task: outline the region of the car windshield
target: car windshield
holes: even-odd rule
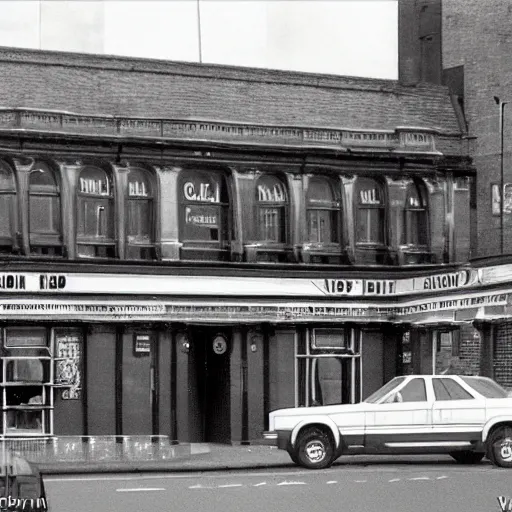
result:
[[[396,377],[387,383],[382,387],[365,399],[364,402],[369,403],[376,403],[382,398],[386,395],[395,387],[405,380],[405,377],[401,376],[402,377]]]
[[[488,378],[482,377],[464,377],[463,375],[462,379],[475,390],[486,398],[505,398],[508,396],[508,392],[498,384],[492,380]]]

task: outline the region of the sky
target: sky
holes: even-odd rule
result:
[[[119,55],[138,57],[280,69],[322,73],[397,79],[397,0],[110,0],[0,0],[0,46],[8,46]]]

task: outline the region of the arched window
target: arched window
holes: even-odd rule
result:
[[[148,172],[142,169],[131,169],[128,174],[128,185],[125,204],[126,212],[126,238],[127,246],[126,250],[128,259],[151,259],[155,258],[154,244],[155,240],[155,227],[154,208],[155,188],[152,178]]]
[[[115,232],[114,197],[111,176],[101,168],[89,166],[83,169],[80,174],[77,200],[78,206],[77,237],[77,252],[80,257],[115,257]]]
[[[226,180],[222,172],[188,171],[181,176],[180,185],[180,240],[182,244],[182,256],[186,259],[225,260],[230,259],[230,221],[229,198]]]
[[[62,233],[60,191],[59,183],[53,170],[45,162],[37,162],[30,171],[29,180],[29,236],[30,250],[31,254],[52,255],[62,255]]]
[[[307,193],[307,216],[308,242],[325,244],[334,243],[339,243],[339,229],[340,203],[335,194],[332,186],[327,179],[315,177],[309,181]]]
[[[382,184],[375,179],[365,178],[358,178],[356,185],[356,196],[355,200],[356,208],[356,244],[379,246],[386,245],[385,229],[386,221],[386,203],[384,191]]]
[[[275,176],[271,175],[265,175],[258,180],[256,190],[256,201],[258,213],[257,218],[258,223],[259,241],[275,243],[286,243],[287,239],[287,222],[288,198],[285,185]]]
[[[428,231],[428,222],[426,198],[426,194],[425,187],[417,181],[413,181],[407,186],[406,197],[403,214],[403,222],[402,245],[404,245],[427,248],[429,242]]]
[[[10,167],[4,162],[0,161],[0,253],[10,253],[14,250],[18,250],[16,237],[17,225],[17,212],[16,187],[13,173]]]

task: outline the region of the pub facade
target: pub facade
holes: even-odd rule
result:
[[[507,262],[470,264],[475,170],[470,163],[460,109],[442,86],[407,87],[392,81],[4,48],[0,50],[2,103],[0,110],[0,303],[2,436],[7,438],[75,436],[167,436],[169,441],[250,442],[260,439],[270,411],[281,407],[358,402],[399,373],[485,372],[492,366],[491,323],[508,315]]]

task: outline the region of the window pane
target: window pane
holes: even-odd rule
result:
[[[60,225],[60,200],[58,196],[30,196],[29,211],[30,234],[59,234],[61,230]]]
[[[189,204],[184,207],[183,235],[182,236],[183,240],[212,241],[220,241],[220,230],[221,226],[220,219],[222,210],[220,206],[212,205],[211,206],[202,204],[201,205]]]
[[[327,180],[323,179],[316,178],[312,178],[309,183],[307,194],[307,202],[312,206],[316,204],[323,204],[332,205],[332,203],[336,201],[334,193],[332,188],[330,184]]]
[[[259,179],[258,182],[256,191],[257,195],[257,201],[260,202],[283,203],[287,202],[287,198],[286,189],[283,183],[275,176],[268,175]]]
[[[110,196],[112,193],[110,180],[105,171],[98,168],[90,167],[83,170],[80,175],[79,184],[79,193],[87,195],[95,195]]]
[[[6,368],[6,381],[11,382],[44,382],[44,378],[43,365],[41,361],[36,359],[18,359],[7,361]]]
[[[473,397],[456,382],[450,379],[433,379],[433,385],[435,393],[436,399],[441,401],[450,400],[473,399]]]
[[[285,240],[284,215],[283,208],[276,207],[274,208],[259,208],[259,216],[260,240],[265,241],[277,242],[281,243]]]
[[[357,242],[362,243],[384,244],[384,210],[380,208],[363,208],[359,207],[357,211],[357,216],[356,220],[357,230],[356,234]]]
[[[477,377],[461,377],[463,380],[479,393],[486,398],[504,398],[508,396],[508,392],[498,384],[492,380],[487,378]]]
[[[313,380],[312,401],[313,405],[329,405],[340,404],[343,402],[342,397],[342,360],[334,358],[319,358],[312,361]]]
[[[0,191],[15,191],[15,185],[14,178],[13,174],[10,169],[7,165],[0,162]]]
[[[371,403],[376,403],[394,388],[401,384],[406,377],[400,376],[401,377],[396,377],[389,381],[382,387],[364,400],[364,402]]]
[[[146,172],[138,169],[133,169],[129,171],[128,180],[128,197],[149,197],[153,196],[152,191],[151,183],[149,177]]]
[[[405,402],[426,401],[426,392],[424,380],[420,378],[415,378],[405,385],[406,386],[399,391],[402,397],[402,401]]]
[[[127,232],[129,242],[149,243],[153,243],[152,230],[152,202],[149,200],[128,200],[128,207]]]
[[[45,164],[41,163],[37,163],[34,167],[30,172],[30,176],[29,183],[30,192],[51,192],[55,193],[58,192],[58,186],[54,174],[50,168]]]
[[[337,211],[309,209],[307,213],[308,223],[308,242],[335,243],[338,241],[337,230]]]
[[[5,237],[12,237],[12,227],[11,229],[12,221],[11,213],[13,207],[12,203],[13,199],[12,195],[8,194],[0,194],[0,236]]]
[[[114,229],[115,223],[112,214],[112,210],[110,201],[99,198],[95,199],[91,198],[79,197],[79,206],[78,235],[84,237],[113,238]]]

